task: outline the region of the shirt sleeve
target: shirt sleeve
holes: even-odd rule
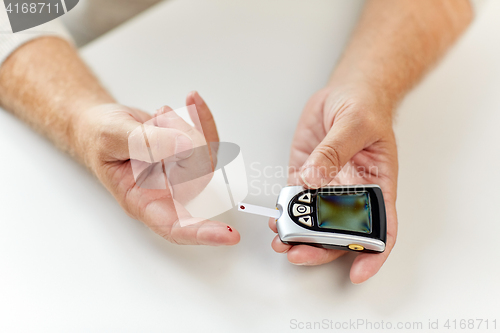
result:
[[[12,33],[12,31],[5,7],[0,3],[0,67],[3,63],[12,52],[25,43],[31,40],[44,36],[58,36],[72,43],[73,43],[70,35],[60,21],[56,19],[41,25],[16,33]]]

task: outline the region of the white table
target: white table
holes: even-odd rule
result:
[[[84,169],[8,113],[0,111],[0,141],[2,188],[0,192],[2,231],[0,235],[0,331],[87,332],[91,331],[150,332],[272,332],[295,331],[293,322],[368,320],[375,323],[422,322],[424,330],[430,321],[438,320],[441,329],[447,319],[486,319],[500,326],[499,305],[500,161],[500,130],[500,45],[498,41],[500,2],[489,3],[475,24],[433,73],[409,95],[400,108],[396,127],[400,154],[400,170],[398,207],[400,226],[397,246],[378,275],[359,287],[349,283],[348,274],[353,254],[321,267],[297,267],[288,263],[284,255],[275,254],[269,245],[274,235],[267,227],[267,219],[231,211],[218,217],[239,229],[243,238],[237,246],[216,248],[172,245],[126,215],[102,186]],[[277,198],[269,191],[259,196],[257,190],[274,185],[275,194],[286,179],[259,177],[257,170],[277,171],[286,166],[290,142],[300,111],[310,95],[324,84],[352,28],[361,2],[324,0],[236,1],[179,0],[163,3],[84,48],[83,56],[120,102],[150,110],[165,104],[181,108],[186,92],[196,89],[205,97],[214,112],[222,139],[240,144],[249,170],[250,193],[246,202],[272,206]]]

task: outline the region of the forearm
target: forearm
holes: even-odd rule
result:
[[[11,112],[49,138],[58,146],[82,161],[82,147],[78,147],[74,137],[74,124],[80,113],[96,105],[115,102],[114,100],[100,84],[80,58],[77,52],[68,42],[56,37],[42,37],[27,43],[16,50],[0,67],[0,103],[3,108]]]
[[[330,79],[330,85],[341,84],[365,84],[379,93],[382,99],[393,107],[404,95],[445,52],[465,29],[473,18],[472,8],[467,0],[368,0],[358,26],[342,58]]]

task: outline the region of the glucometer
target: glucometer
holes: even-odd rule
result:
[[[301,186],[289,186],[282,189],[277,200],[276,210],[272,209],[240,203],[238,210],[276,218],[278,234],[283,243],[293,245],[303,244],[325,248],[379,253],[385,251],[386,237],[386,214],[382,191],[378,185],[341,185],[323,187],[315,190],[306,189]]]

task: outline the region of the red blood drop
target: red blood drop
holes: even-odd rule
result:
[[[240,208],[240,209],[244,210],[242,209],[245,209],[245,206],[241,205]]]
[[[227,226],[227,229],[231,232],[232,232],[232,228],[229,226]]]

